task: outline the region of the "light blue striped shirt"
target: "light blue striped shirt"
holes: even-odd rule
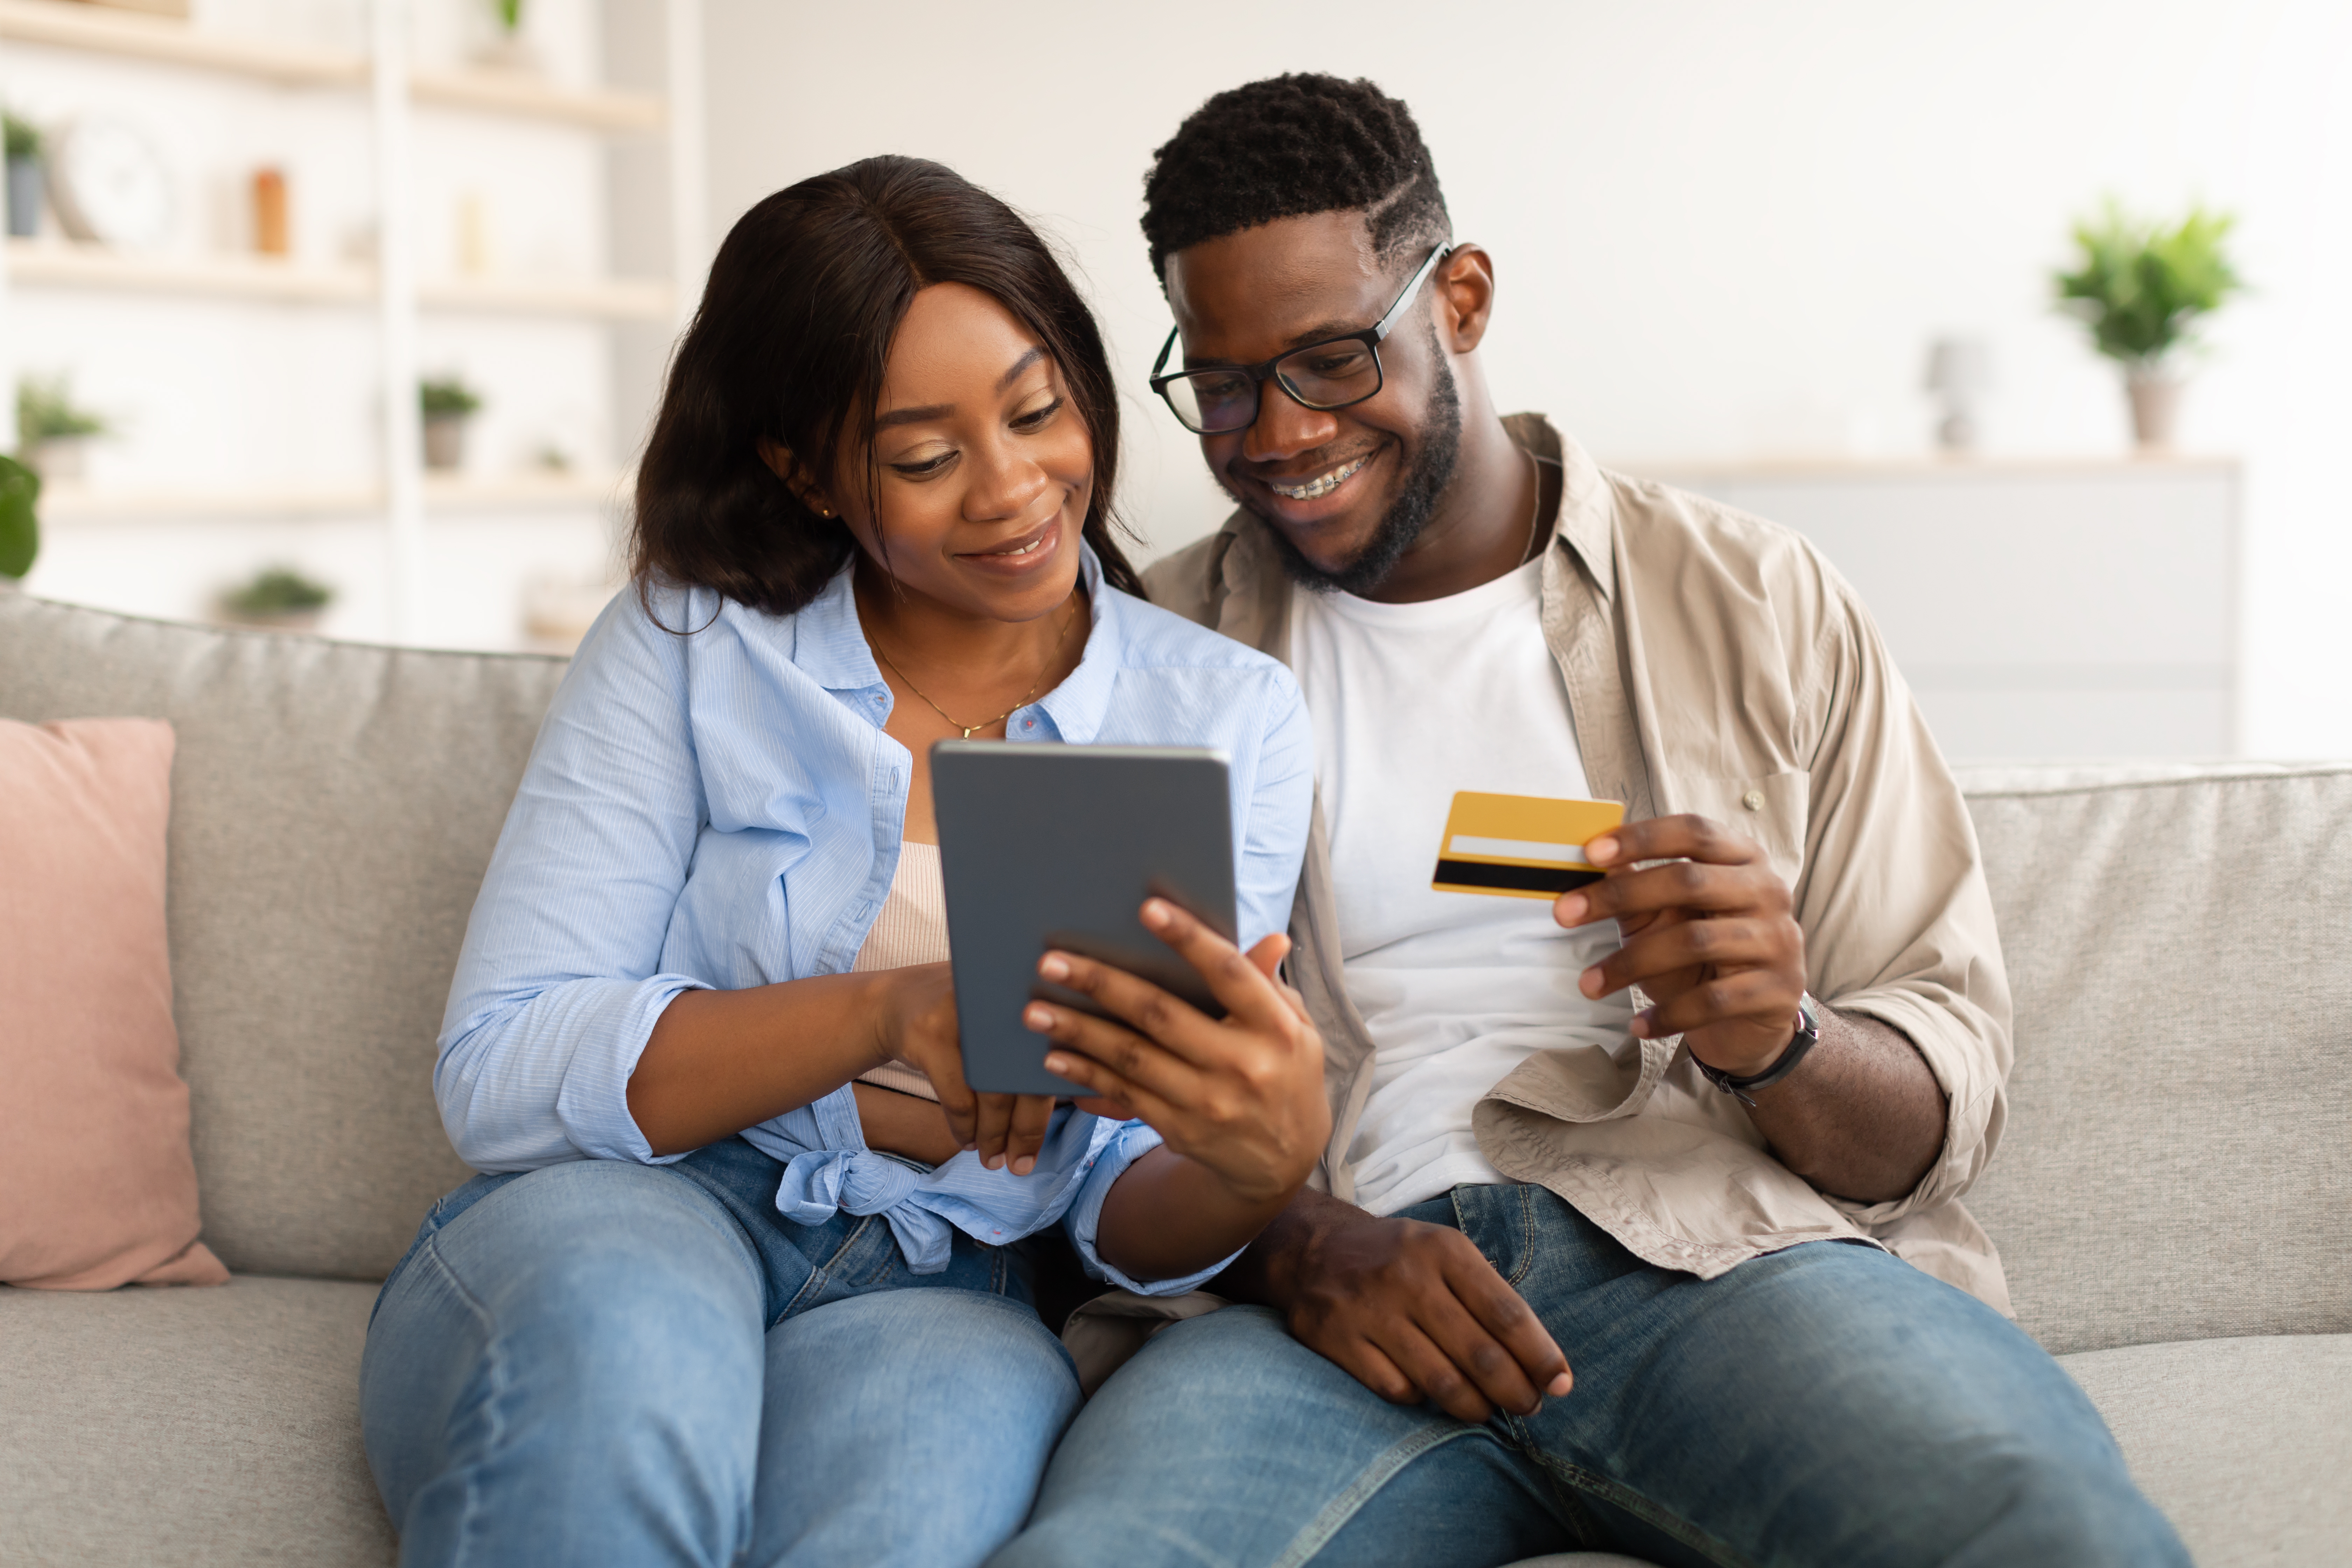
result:
[[[893,700],[862,634],[846,570],[798,615],[771,616],[700,589],[656,593],[651,621],[633,591],[619,595],[587,636],[549,710],[474,908],[440,1036],[434,1085],[445,1125],[460,1157],[484,1172],[524,1170],[587,1157],[662,1163],[627,1110],[625,1088],[657,1017],[686,989],[736,989],[848,971],[890,888],[899,851],[912,756],[883,731]],[[1244,945],[1286,927],[1307,831],[1312,785],[1311,731],[1296,682],[1278,662],[1105,585],[1090,550],[1084,553],[1093,620],[1080,665],[1059,687],[1008,721],[1013,741],[1213,746],[1230,758],[1240,926]],[[944,1268],[953,1227],[999,1245],[1062,1223],[1089,1271],[1129,1289],[1162,1295],[1188,1289],[1217,1269],[1170,1281],[1134,1281],[1102,1263],[1095,1241],[1110,1184],[1160,1138],[1139,1122],[1114,1123],[1062,1107],[1030,1176],[986,1171],[969,1152],[928,1173],[866,1148],[850,1088],[745,1131],[745,1138],[788,1166],[776,1206],[797,1223],[882,1213],[916,1272]]]

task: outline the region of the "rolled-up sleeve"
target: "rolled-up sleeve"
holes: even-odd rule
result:
[[[1918,1048],[1948,1100],[1946,1135],[1936,1159],[1911,1193],[1874,1204],[1828,1197],[1857,1224],[1877,1227],[1963,1194],[1984,1170],[1998,1142],[2005,1115],[2005,1081],[2011,1062],[2011,1003],[1993,910],[1972,823],[1960,793],[1871,619],[1849,587],[1835,580],[1816,668],[1824,721],[1811,773],[1805,870],[1794,891],[1797,915],[1805,932],[1812,993],[1840,1011],[1870,1016],[1900,1031]]]
[[[583,643],[547,715],[470,918],[442,1029],[433,1085],[446,1131],[461,1159],[482,1172],[520,1171],[585,1157],[659,1163],[628,1111],[625,1088],[657,1019],[675,996],[705,982],[660,970],[665,941],[707,812],[688,721],[684,640],[654,625],[632,592],[610,605]]]
[[[1092,1168],[1087,1171],[1064,1219],[1065,1230],[1089,1277],[1141,1295],[1158,1297],[1181,1295],[1199,1288],[1232,1265],[1240,1251],[1199,1271],[1180,1277],[1152,1281],[1137,1280],[1103,1259],[1099,1247],[1099,1229],[1102,1211],[1112,1186],[1136,1161],[1162,1142],[1160,1136],[1139,1121],[1121,1123],[1106,1123],[1091,1157]]]

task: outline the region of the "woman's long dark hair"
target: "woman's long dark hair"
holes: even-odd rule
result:
[[[758,203],[734,226],[713,261],[704,299],[677,353],[637,481],[630,563],[642,596],[656,581],[707,588],[761,611],[791,615],[813,600],[857,548],[845,524],[811,510],[761,458],[761,438],[788,449],[822,483],[830,482],[842,450],[869,450],[890,342],[919,289],[959,281],[992,295],[1033,331],[1057,365],[1093,444],[1092,500],[1082,531],[1112,585],[1141,596],[1139,578],[1115,540],[1112,506],[1118,447],[1118,404],[1098,327],[1061,266],[1037,233],[1006,204],[938,163],[882,155],[803,181]],[[868,460],[868,501],[879,483]]]

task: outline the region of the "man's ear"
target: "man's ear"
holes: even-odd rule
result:
[[[1465,244],[1456,247],[1440,267],[1434,282],[1445,311],[1440,321],[1441,334],[1453,353],[1468,353],[1477,348],[1490,322],[1496,288],[1492,256],[1475,244]]]
[[[804,505],[826,519],[835,516],[831,502],[803,464],[789,449],[762,437],[757,443],[757,450],[761,460],[793,492]]]

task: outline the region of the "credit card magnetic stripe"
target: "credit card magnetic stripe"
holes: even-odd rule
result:
[[[1589,868],[1559,865],[1525,865],[1440,858],[1431,885],[1435,890],[1505,894],[1515,896],[1550,898],[1601,879],[1602,873]]]

